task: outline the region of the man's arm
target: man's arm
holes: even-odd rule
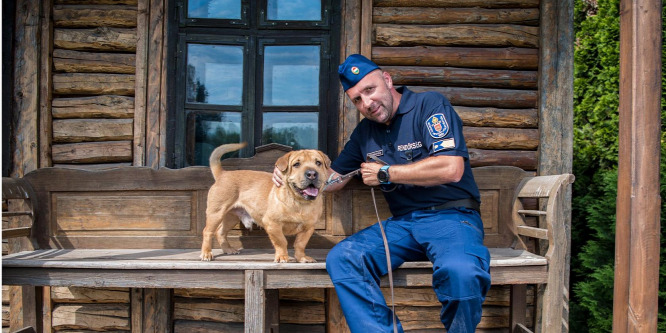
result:
[[[344,179],[338,183],[331,184],[325,188],[325,192],[332,192],[337,191],[341,189],[348,183],[351,178]],[[280,170],[275,166],[273,173],[272,179],[274,184],[278,187],[282,186],[284,183],[282,179],[283,176]],[[328,176],[325,180],[331,179],[335,179],[340,176],[337,172],[330,168],[328,170]]]
[[[391,165],[388,171],[390,176],[390,183],[409,184],[423,186],[432,186],[461,181],[464,171],[464,159],[460,156],[432,156],[425,159],[409,164]],[[375,186],[379,185],[377,174],[382,165],[374,162],[370,162],[361,164],[361,173],[365,184],[371,186]]]

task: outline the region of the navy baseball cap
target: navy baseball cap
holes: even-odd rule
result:
[[[344,90],[346,91],[357,84],[362,79],[369,73],[380,68],[376,64],[362,55],[358,54],[352,54],[338,68],[339,77]]]

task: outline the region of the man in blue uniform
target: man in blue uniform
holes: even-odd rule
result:
[[[389,245],[392,270],[407,261],[430,260],[433,264],[433,289],[442,305],[441,320],[449,332],[474,332],[481,318],[483,301],[490,286],[489,263],[489,252],[483,244],[483,226],[479,213],[480,195],[472,174],[467,148],[463,137],[461,120],[445,97],[435,92],[415,93],[405,87],[395,88],[389,73],[382,71],[375,63],[360,55],[351,55],[339,67],[340,80],[347,95],[365,118],[359,123],[339,156],[331,165],[331,180],[360,168],[363,183],[370,186],[380,186],[394,216],[382,222]],[[380,277],[388,273],[385,251],[379,224],[375,224],[343,240],[330,251],[326,260],[328,272],[333,282],[350,329],[355,333],[393,331],[392,313],[384,298],[379,285]],[[334,191],[344,187],[349,178],[328,187],[326,191]],[[278,170],[274,178],[277,184],[281,183]],[[403,331],[398,320],[398,331]]]

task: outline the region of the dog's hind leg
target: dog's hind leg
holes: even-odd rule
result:
[[[207,212],[206,217],[206,224],[203,231],[203,239],[201,252],[200,257],[202,261],[209,261],[213,260],[212,248],[212,244],[213,238],[223,219],[225,215],[225,210],[218,210],[214,212]]]
[[[228,241],[227,236],[228,232],[232,230],[235,225],[238,224],[238,219],[232,214],[228,214],[223,217],[222,222],[216,231],[216,236],[219,243],[222,249],[224,254],[239,254],[241,249],[237,249],[232,247]]]

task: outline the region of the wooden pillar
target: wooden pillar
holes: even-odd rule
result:
[[[661,0],[620,0],[620,89],[619,112],[619,152],[614,295],[613,320],[613,332],[657,332],[660,238],[660,201],[659,193],[660,139],[661,55]]]
[[[264,285],[264,274],[262,270],[247,270],[245,273],[245,326],[244,333],[264,333],[266,329],[266,325],[265,321],[266,317],[266,301]]]

